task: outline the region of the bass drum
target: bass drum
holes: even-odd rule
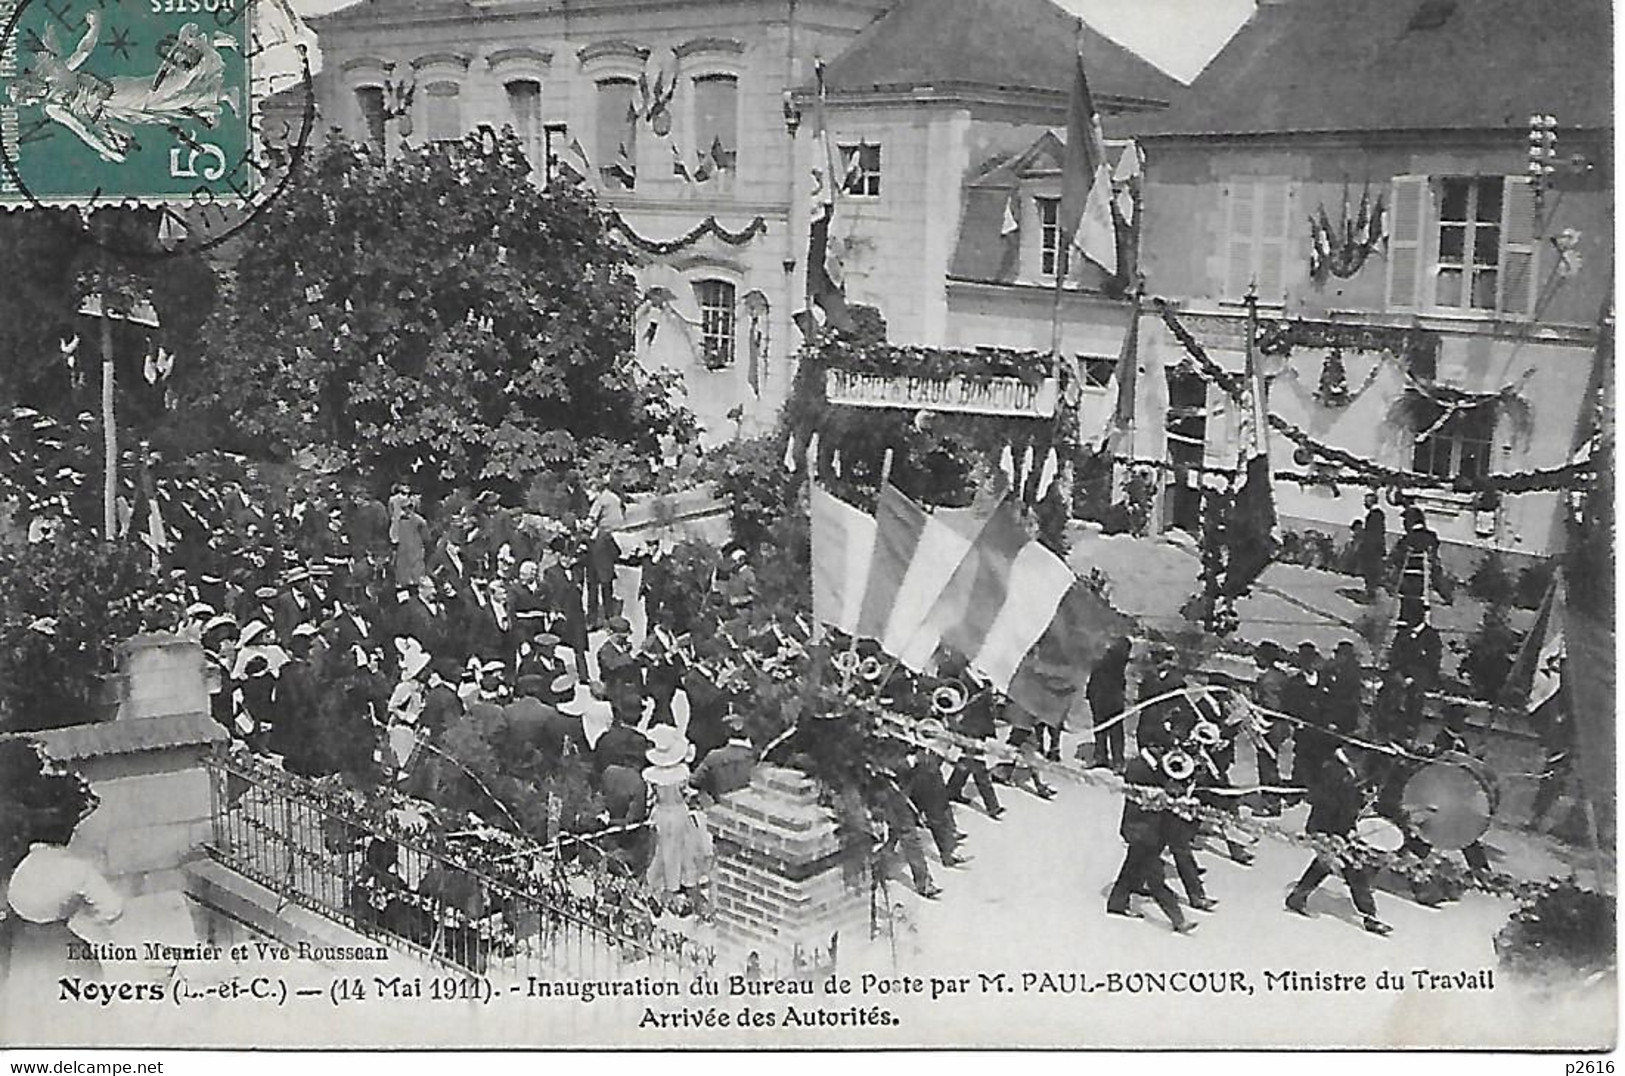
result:
[[[1413,774],[1405,784],[1402,801],[1404,812],[1416,833],[1436,849],[1444,851],[1460,850],[1483,837],[1499,805],[1500,797],[1498,782],[1493,772],[1481,761],[1462,754],[1448,753],[1425,765]]]

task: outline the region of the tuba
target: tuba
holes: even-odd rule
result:
[[[964,710],[969,698],[966,688],[958,682],[943,683],[934,689],[931,696],[931,710],[936,716],[944,718],[955,715]]]
[[[871,682],[877,682],[882,678],[884,671],[884,666],[878,657],[870,656],[862,659],[857,668],[857,674],[861,679]]]
[[[1191,732],[1191,740],[1197,745],[1203,748],[1212,748],[1218,746],[1222,738],[1222,732],[1217,723],[1204,719],[1196,723]]]
[[[831,659],[834,668],[844,676],[849,677],[856,674],[859,667],[860,659],[854,650],[843,650],[835,653]]]
[[[1174,781],[1184,781],[1190,779],[1195,773],[1197,766],[1196,760],[1182,748],[1174,747],[1164,753],[1156,763],[1166,777]]]

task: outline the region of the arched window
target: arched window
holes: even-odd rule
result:
[[[693,79],[694,98],[695,146],[699,154],[709,155],[717,169],[734,169],[737,165],[739,141],[738,128],[738,78],[729,74],[710,74]]]
[[[536,175],[544,173],[547,166],[546,151],[541,113],[542,86],[539,80],[530,78],[508,80],[504,85],[509,112],[509,120]]]
[[[700,333],[702,360],[709,369],[720,369],[733,365],[736,348],[736,288],[730,281],[717,279],[703,279],[694,284],[701,317]]]
[[[355,91],[355,99],[363,128],[361,133],[369,147],[376,153],[381,155],[385,152],[386,126],[384,90],[381,86],[370,85],[357,87]]]
[[[636,83],[630,78],[606,78],[597,82],[597,153],[594,165],[599,168],[606,182],[617,182],[628,189],[635,186],[636,168],[635,131],[638,117],[635,106]]]
[[[455,82],[430,82],[423,90],[425,101],[425,139],[431,143],[456,142],[464,136],[460,105],[460,87]]]

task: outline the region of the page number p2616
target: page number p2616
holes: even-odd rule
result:
[[[1598,1059],[1594,1060],[1576,1060],[1565,1063],[1565,1076],[1612,1076],[1615,1072],[1615,1062],[1611,1059]]]

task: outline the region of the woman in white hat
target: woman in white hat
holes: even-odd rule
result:
[[[645,878],[656,895],[685,894],[702,912],[706,905],[704,891],[709,879],[713,854],[712,843],[702,817],[689,809],[685,794],[690,775],[689,764],[695,749],[674,726],[658,725],[647,731],[651,746],[647,753],[648,764],[642,772],[643,779],[651,787],[654,803],[650,818],[655,834],[654,854]]]

